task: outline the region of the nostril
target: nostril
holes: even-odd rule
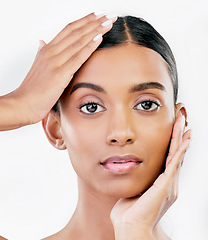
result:
[[[115,143],[120,142],[115,139],[113,139],[112,138],[111,143]],[[132,141],[132,139],[128,139],[127,138],[126,143],[131,143]]]

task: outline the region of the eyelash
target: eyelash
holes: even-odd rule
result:
[[[83,104],[78,107],[81,113],[88,115],[91,115],[95,113],[87,113],[82,110],[83,107],[86,107],[90,105],[96,105],[96,107],[101,106],[99,107],[105,108],[100,105],[100,104],[93,101],[89,102],[88,102],[84,104]]]
[[[135,110],[139,110],[147,112],[151,112],[156,111],[161,107],[161,104],[159,102],[155,101],[148,99],[150,100],[146,100],[141,102],[137,104],[136,105],[134,108]],[[91,105],[96,105],[96,111],[98,106],[104,109],[106,109],[100,105],[100,104],[93,101],[89,102],[88,102],[79,106],[78,109],[79,107],[80,112],[86,115],[92,115],[96,113],[92,112],[94,113],[87,113],[82,110],[83,107],[86,107],[90,105],[93,106]],[[138,109],[136,107],[141,104],[145,104],[143,103],[150,103],[151,105],[154,104],[156,105],[156,108],[152,110]],[[99,112],[103,111],[104,110],[100,110]]]
[[[161,104],[157,101],[153,101],[155,100],[147,99],[149,100],[145,100],[141,102],[140,102],[137,104],[136,105],[134,108],[134,109],[143,111],[148,112],[153,112],[159,110],[159,109],[161,106]],[[152,110],[148,110],[142,109],[144,110],[140,109],[136,109],[137,106],[141,104],[145,104],[143,103],[150,103],[151,105],[154,104],[156,105],[156,108]]]

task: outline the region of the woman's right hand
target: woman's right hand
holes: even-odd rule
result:
[[[108,18],[104,14],[96,16],[94,12],[84,17],[67,25],[50,43],[46,44],[42,41],[34,62],[28,74],[20,86],[14,91],[4,96],[0,97],[0,110],[2,113],[0,119],[0,130],[6,130],[36,123],[42,120],[47,114],[59,98],[73,77],[74,74],[96,49],[102,41],[102,35],[104,34],[112,28],[112,23],[116,21],[118,17]],[[13,108],[8,108],[7,102],[11,101],[15,107]],[[17,111],[17,114],[11,113],[5,111]],[[92,40],[99,35],[98,40]],[[106,22],[103,27],[103,22]]]

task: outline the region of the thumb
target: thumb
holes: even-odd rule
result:
[[[38,51],[41,51],[39,50],[47,44],[42,40],[39,40],[39,46]]]

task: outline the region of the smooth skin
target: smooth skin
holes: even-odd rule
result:
[[[79,191],[79,201],[73,217],[64,229],[45,239],[102,239],[115,240],[152,239],[169,239],[160,227],[159,220],[177,198],[178,178],[184,155],[190,144],[190,130],[184,133],[186,113],[185,107],[181,103],[174,107],[172,87],[166,64],[158,54],[151,50],[132,44],[120,47],[94,52],[103,39],[96,41],[91,40],[100,33],[104,34],[111,28],[112,24],[105,27],[100,25],[108,19],[104,16],[99,18],[91,14],[82,19],[70,24],[47,45],[42,42],[42,46],[29,73],[19,88],[13,92],[0,98],[0,111],[6,113],[0,119],[0,130],[7,130],[38,122],[43,119],[43,126],[47,136],[52,145],[59,149],[68,149],[73,166],[78,175]],[[143,162],[141,168],[137,168],[126,176],[122,176],[119,180],[110,173],[105,171],[99,163],[103,158],[118,154],[127,154],[132,153],[142,158]],[[132,84],[146,82],[150,80],[162,83],[166,87],[166,92],[156,89],[148,89],[142,92],[130,94],[126,91]],[[100,105],[106,108],[92,116],[82,114],[77,106],[82,102],[99,100]],[[159,101],[162,106],[153,113],[145,113],[140,109],[132,109],[141,100],[147,100],[147,96]],[[106,94],[96,92],[95,90],[83,88],[77,89],[73,94],[69,94],[74,84],[87,81],[102,86]],[[61,117],[51,109],[80,66],[82,66],[74,78],[61,100]],[[149,172],[149,176],[135,184],[140,175],[145,175]],[[147,129],[143,132],[141,126],[144,122],[149,124]],[[118,89],[112,89],[112,80],[116,82]],[[165,162],[166,161],[166,171],[159,176]],[[166,157],[170,139],[171,143],[167,161]],[[124,63],[126,59],[132,61],[132,65]],[[96,155],[97,149],[101,150],[100,155]],[[153,154],[147,155],[149,148]],[[97,226],[96,230],[90,226]],[[131,76],[126,82],[127,76]],[[140,62],[141,67],[137,68]],[[142,196],[138,197],[141,192]],[[156,78],[152,78],[156,74]]]
[[[184,132],[185,126],[186,110],[183,104],[178,103],[175,108],[173,98],[173,89],[166,63],[160,55],[152,50],[129,43],[122,46],[103,49],[95,52],[79,70],[61,98],[60,103],[60,116],[52,110],[43,121],[44,130],[51,144],[58,149],[67,149],[73,166],[78,176],[79,197],[77,207],[71,220],[63,230],[48,239],[75,239],[148,239],[169,239],[159,225],[159,220],[177,198],[177,187],[180,165],[190,142],[190,131]],[[128,155],[126,154],[136,155],[144,162],[128,174],[119,175],[108,172],[99,164],[105,159],[114,155]],[[132,92],[128,90],[138,85],[152,82],[162,84],[166,90],[157,89],[153,85],[149,88]],[[159,103],[160,107],[153,103],[149,112],[142,109],[141,102],[150,100]],[[90,107],[93,102],[98,108],[91,114],[87,109],[86,103]],[[90,87],[86,87],[86,83],[95,85],[104,91],[98,91]],[[164,164],[167,158],[166,171],[160,176]],[[167,151],[172,137],[169,153],[167,157]],[[142,197],[137,197],[142,193]]]

